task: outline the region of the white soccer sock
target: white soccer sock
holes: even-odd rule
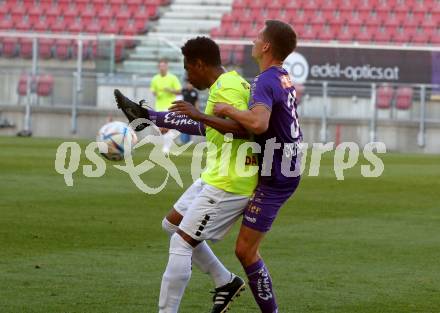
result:
[[[219,260],[215,255],[207,243],[203,240],[193,251],[193,256],[192,258],[193,262],[201,271],[210,275],[214,281],[216,288],[223,286],[230,282],[235,276],[229,271],[225,267]]]
[[[168,132],[163,135],[163,145],[162,149],[164,153],[169,153],[172,145],[173,143],[174,138],[174,134],[172,130],[169,130]]]
[[[191,258],[193,250],[192,246],[188,243],[178,234],[174,234],[171,238],[170,243],[170,252],[168,264],[164,274],[163,273],[159,302],[159,313],[177,313],[183,294],[191,276]]]
[[[212,278],[214,282],[216,288],[220,287],[230,282],[235,276],[229,271],[225,267],[219,260],[215,255],[207,243],[203,240],[193,251],[192,260],[195,265],[204,273],[209,274]],[[178,227],[170,222],[165,218],[164,218],[162,222],[162,227],[165,231],[171,235],[174,234]]]
[[[169,221],[167,220],[169,219],[165,218],[162,221],[162,226],[163,230],[169,234],[171,236],[175,233],[178,228],[178,227],[179,226],[175,225]]]

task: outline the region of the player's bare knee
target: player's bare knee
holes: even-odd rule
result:
[[[241,263],[246,263],[247,260],[252,257],[253,254],[252,251],[250,251],[246,245],[237,243],[235,250],[236,257],[240,260]]]

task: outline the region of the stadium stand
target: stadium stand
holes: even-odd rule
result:
[[[232,11],[223,15],[220,26],[211,30],[211,36],[215,38],[233,39],[245,37],[253,39],[257,30],[261,28],[265,18],[277,18],[291,23],[302,40],[315,41],[330,41],[376,43],[419,44],[440,44],[440,1],[432,0],[335,0],[233,0]],[[241,55],[236,56],[229,50],[222,55],[225,62],[242,59]],[[234,54],[241,54],[239,50]]]
[[[0,1],[0,31],[27,31],[75,34],[80,33],[90,34],[107,33],[126,35],[144,34],[148,29],[148,21],[159,18],[159,6],[169,4],[169,0],[79,0],[75,1],[69,0],[12,0],[10,1]],[[58,59],[65,60],[75,55],[76,45],[75,41],[57,40],[44,40],[40,43],[39,52],[43,58],[57,57]],[[8,58],[18,56],[22,58],[32,58],[32,41],[27,39],[17,41],[10,38],[0,38],[1,56]],[[123,60],[119,45],[116,53],[118,62]],[[92,51],[86,51],[85,56],[93,58],[97,55]],[[126,42],[126,47],[133,47],[133,41]],[[92,49],[93,44],[86,45],[86,49]]]

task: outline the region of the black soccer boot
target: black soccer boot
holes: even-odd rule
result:
[[[211,313],[223,313],[227,312],[230,308],[234,299],[240,296],[240,294],[245,288],[245,283],[240,277],[236,276],[231,282],[223,286],[216,288],[214,292],[213,300],[214,304]]]
[[[114,90],[114,95],[118,108],[122,110],[122,111],[129,121],[130,124],[135,119],[141,118],[150,119],[149,113],[147,109],[142,106],[145,100],[141,100],[139,104],[132,101],[126,97],[117,89]],[[149,124],[143,123],[136,127],[135,131],[140,131],[149,126]]]

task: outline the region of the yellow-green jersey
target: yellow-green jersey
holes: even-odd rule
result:
[[[181,89],[181,85],[178,78],[174,74],[168,73],[164,76],[160,75],[161,74],[156,74],[153,78],[151,82],[151,86],[150,87],[151,91],[155,93],[156,100],[155,107],[156,111],[165,111],[171,106],[173,101],[176,99],[176,95],[172,93],[164,90],[167,89],[171,89],[177,91]]]
[[[208,149],[206,163],[206,169],[201,176],[202,180],[206,183],[228,192],[243,195],[250,196],[254,190],[257,184],[258,174],[256,170],[258,166],[257,156],[251,153],[250,148],[245,150],[241,157],[237,158],[237,154],[240,146],[249,141],[244,139],[233,139],[229,142],[225,141],[224,135],[213,128],[206,126],[206,140],[208,145]],[[221,74],[216,81],[210,88],[205,113],[212,116],[215,103],[220,102],[229,104],[240,110],[247,110],[250,93],[250,84],[234,71]],[[241,162],[237,165],[241,168],[243,172],[249,173],[254,169],[254,174],[247,176],[237,174],[236,163]],[[210,143],[214,145],[216,149],[209,148]]]

